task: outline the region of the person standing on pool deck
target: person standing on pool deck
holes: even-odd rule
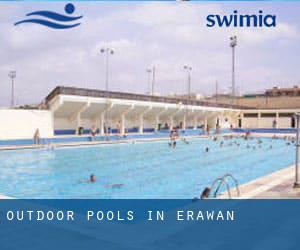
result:
[[[38,127],[35,132],[33,137],[34,143],[35,145],[39,145],[40,143],[40,133]]]
[[[96,126],[94,124],[91,128],[91,140],[94,140],[97,132]]]
[[[122,122],[118,121],[117,126],[117,132],[120,136],[121,134],[121,123]]]

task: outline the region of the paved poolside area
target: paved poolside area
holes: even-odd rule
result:
[[[235,197],[233,198],[248,199],[300,199],[300,188],[297,189],[293,188],[295,175],[295,166],[290,166],[290,167],[280,170],[266,176],[262,177],[240,186],[240,193],[241,193],[240,197]],[[223,199],[228,198],[227,194],[222,194],[219,198]],[[236,192],[234,188],[231,192],[234,196]]]
[[[0,146],[0,151],[3,150],[10,150],[29,149],[33,149],[44,148],[55,147],[53,148],[60,147],[82,146],[88,146],[97,145],[104,144],[102,145],[108,144],[129,143],[141,142],[162,141],[169,141],[170,139],[169,134],[165,134],[167,135],[163,137],[159,137],[137,138],[132,138],[126,139],[122,138],[118,140],[98,140],[92,141],[70,142],[64,142],[47,144],[33,145],[24,145],[4,146]],[[185,135],[180,137],[180,139],[185,138],[193,139],[194,138],[208,138],[209,136],[209,135],[205,134],[201,135]],[[223,136],[228,135],[232,135],[232,133],[225,133],[221,135]],[[213,133],[211,136],[215,136]]]

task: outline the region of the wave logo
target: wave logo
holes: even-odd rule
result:
[[[73,4],[69,3],[67,4],[66,4],[64,9],[66,14],[67,15],[65,15],[50,11],[38,11],[32,12],[26,15],[28,17],[33,17],[33,18],[22,20],[14,24],[15,26],[26,23],[30,23],[37,24],[49,27],[49,28],[58,29],[67,29],[76,27],[80,25],[80,23],[67,24],[69,23],[80,19],[84,16],[71,16],[74,12],[75,11],[75,7]],[[40,17],[47,18],[45,19],[40,19]]]

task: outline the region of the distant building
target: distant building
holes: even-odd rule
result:
[[[268,89],[265,91],[265,95],[269,97],[289,96],[300,96],[300,88],[297,86],[295,86],[291,88],[285,88],[273,87],[272,89]]]

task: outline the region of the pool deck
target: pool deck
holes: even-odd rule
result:
[[[15,198],[11,197],[3,195],[0,194],[0,199],[13,199]]]
[[[131,138],[127,139],[121,138],[117,140],[99,140],[91,141],[69,142],[61,142],[48,144],[32,145],[34,144],[28,145],[18,145],[4,146],[0,146],[0,151],[9,150],[32,149],[44,148],[55,147],[53,148],[60,147],[85,146],[105,144],[131,143],[140,142],[154,141],[165,140],[170,140],[168,135],[160,137],[151,137],[150,133],[148,138]],[[207,138],[213,136],[226,136],[230,135],[237,136],[243,135],[245,133],[233,132],[235,133],[229,132],[231,133],[216,134],[210,133],[212,134],[192,135],[185,135],[180,137],[179,139],[186,138]],[[275,134],[278,138],[289,137],[295,137],[295,134],[283,133],[276,133],[278,134],[270,133],[251,133],[251,136],[258,137],[273,137]],[[74,135],[70,136],[69,134],[65,136],[56,136],[52,138],[69,138],[74,137]],[[76,137],[86,137],[85,135],[81,136],[80,135]]]
[[[143,142],[160,141],[165,140],[163,141],[168,141],[170,140],[169,136],[165,136],[165,137],[134,138],[127,139],[113,140],[100,140],[81,142],[67,142],[53,143],[49,145],[39,144],[41,145],[27,145],[5,146],[0,146],[0,151],[10,150],[31,149],[47,148],[52,147],[56,148],[57,147],[62,147],[83,146],[101,145],[110,144],[131,143],[139,142]],[[178,140],[185,138],[189,139],[198,138],[207,138],[210,136],[215,136],[215,134],[210,134],[212,135],[193,135],[181,136]],[[224,135],[231,135],[232,133],[228,134],[221,134]]]
[[[295,166],[291,166],[259,178],[247,183],[242,185],[239,187],[240,191],[240,195],[238,198],[236,195],[236,190],[234,189],[231,190],[231,194],[233,195],[233,198],[240,199],[300,199],[300,188],[293,188],[295,175]],[[227,193],[224,193],[217,198],[223,199],[227,199],[228,197]]]

